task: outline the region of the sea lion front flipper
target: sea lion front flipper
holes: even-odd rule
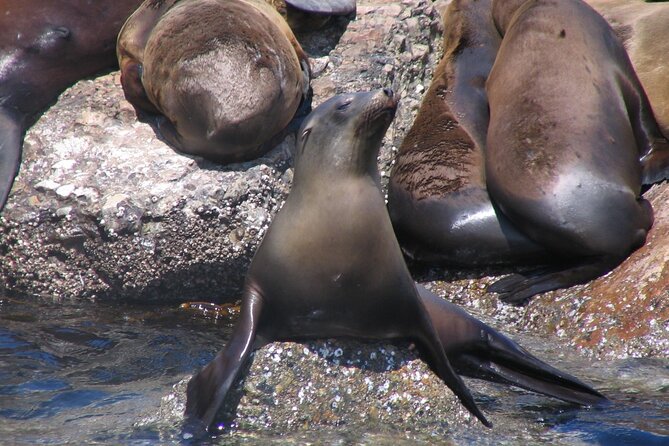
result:
[[[532,355],[513,341],[470,315],[460,308],[438,297],[421,286],[417,285],[418,292],[439,336],[447,356],[457,373],[473,378],[515,386],[573,403],[589,406],[602,404],[608,401],[606,397],[578,379],[547,364]]]
[[[199,373],[192,377],[187,386],[187,400],[185,414],[187,421],[187,429],[196,431],[191,433],[197,434],[208,429],[227,394],[253,349],[257,329],[263,304],[262,297],[253,291],[247,291],[242,303],[240,315],[229,342],[221,352],[204,368]]]
[[[417,340],[420,341],[419,348],[425,356],[431,368],[458,398],[463,406],[485,426],[492,429],[492,423],[488,421],[486,417],[478,407],[475,402],[472,395],[460,376],[456,372],[449,359],[440,341],[441,337],[438,330],[431,322],[430,312],[426,308],[422,311],[424,319],[422,324],[427,330],[418,336]],[[420,298],[420,292],[418,289],[416,298]]]
[[[655,144],[653,148],[641,158],[642,172],[642,184],[647,185],[651,185],[658,182],[669,179],[669,143],[665,140],[655,141]]]
[[[314,14],[337,15],[347,15],[356,11],[356,0],[286,0],[286,4],[301,11]]]
[[[4,109],[0,111],[0,211],[2,211],[12,187],[15,178],[18,173],[21,160],[22,144],[24,129],[20,119],[14,114]]]

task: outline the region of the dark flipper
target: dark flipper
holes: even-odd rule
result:
[[[458,398],[463,406],[483,424],[491,429],[492,425],[486,418],[475,402],[469,390],[451,365],[448,357],[440,341],[441,335],[436,326],[430,322],[431,317],[429,309],[425,308],[424,317],[426,318],[421,325],[428,329],[423,333],[419,334],[420,338],[418,339],[421,352],[426,356],[427,361],[433,370],[451,390]]]
[[[185,413],[187,420],[187,425],[186,429],[197,436],[210,427],[227,394],[253,349],[255,337],[262,308],[262,298],[252,292],[248,292],[244,298],[239,318],[229,342],[223,350],[219,352],[215,359],[190,380],[187,387],[187,400]]]
[[[0,212],[3,209],[13,184],[15,178],[18,173],[21,160],[22,144],[24,130],[21,119],[5,109],[0,111]]]
[[[651,151],[641,158],[642,170],[642,184],[649,185],[665,180],[669,179],[669,143],[665,140],[657,141],[655,145]]]
[[[599,260],[595,260],[590,263],[582,263],[562,269],[555,269],[550,272],[542,272],[541,274],[531,273],[525,275],[515,274],[503,278],[488,287],[489,292],[499,293],[499,298],[504,302],[515,305],[523,305],[528,299],[537,294],[588,282],[609,272],[621,263],[623,259],[604,258]]]
[[[519,387],[573,403],[589,406],[602,404],[609,401],[603,395],[574,377],[559,370],[545,363],[532,355],[510,339],[474,318],[458,307],[438,297],[421,286],[417,285],[419,294],[438,333],[447,356],[452,365],[459,374],[470,377]]]
[[[286,3],[290,6],[298,10],[308,13],[330,15],[347,15],[356,11],[356,0],[286,0]]]

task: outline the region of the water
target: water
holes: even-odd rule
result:
[[[224,343],[231,326],[231,320],[213,321],[178,309],[174,306],[163,307],[51,302],[44,299],[0,299],[0,444],[58,445],[63,444],[118,444],[147,445],[180,443],[178,415],[161,413],[165,398],[173,397],[175,384],[210,360],[215,350]],[[583,410],[518,391],[504,390],[481,402],[483,410],[505,420],[491,431],[469,427],[454,430],[449,440],[440,437],[410,438],[399,428],[392,426],[330,427],[278,435],[261,431],[237,431],[214,440],[210,443],[279,444],[404,444],[429,443],[452,444],[545,444],[669,445],[669,358],[592,361],[574,354],[567,354],[549,340],[524,335],[520,341],[542,358],[561,358],[557,365],[593,383],[615,402],[610,407],[594,410]]]

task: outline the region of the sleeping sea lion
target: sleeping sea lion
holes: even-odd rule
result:
[[[509,222],[490,200],[484,179],[483,155],[489,116],[485,83],[495,60],[501,38],[493,22],[491,12],[492,0],[454,0],[444,12],[444,54],[437,68],[414,123],[399,148],[388,186],[388,207],[391,219],[402,248],[409,258],[424,262],[467,266],[472,265],[514,263],[537,260],[547,255],[545,249],[530,240]]]
[[[533,294],[590,280],[614,267],[644,240],[653,217],[648,204],[639,197],[642,168],[644,183],[652,183],[667,176],[667,142],[659,132],[644,93],[622,47],[604,20],[581,2],[522,2],[453,1],[445,13],[445,52],[417,118],[400,149],[389,183],[389,212],[406,254],[419,260],[465,265],[561,262],[567,265],[565,271],[554,268],[525,277],[511,276],[489,287],[508,302],[521,303]],[[577,16],[570,26],[582,32],[580,44],[569,35],[556,43],[550,35],[542,40],[545,23],[561,24]],[[627,190],[628,204],[611,201],[611,209],[597,209],[597,200],[609,201],[598,177],[612,189]],[[549,156],[556,166],[542,170],[530,159],[552,142],[558,157]],[[577,65],[564,60],[589,60],[598,67],[578,78],[565,71]],[[515,17],[529,11],[542,11],[546,20],[528,20],[522,27]],[[553,99],[564,101],[548,113],[540,107]],[[533,195],[532,202],[504,194],[515,188],[515,194]],[[578,178],[582,185],[570,194],[564,186]],[[627,108],[609,116],[607,107],[625,103]],[[608,134],[607,126],[615,126],[626,136]],[[587,246],[586,238],[594,243],[597,238],[610,246]],[[602,143],[608,136],[618,139],[616,144]],[[611,87],[600,91],[599,78]],[[560,185],[562,196],[550,188]],[[608,159],[612,150],[619,154]],[[554,40],[563,38],[560,30]],[[632,207],[627,211],[615,206]],[[527,52],[515,51],[515,45]]]
[[[240,316],[229,342],[213,361],[191,379],[188,385],[186,411],[190,429],[207,429],[252,350],[267,342],[308,338],[351,337],[382,339],[408,338],[414,341],[434,371],[451,388],[468,410],[486,426],[490,426],[446,356],[446,352],[456,358],[461,369],[483,378],[532,387],[532,379],[549,383],[540,390],[585,404],[606,401],[602,395],[567,375],[556,373],[496,332],[455,307],[444,302],[425,290],[418,290],[407,269],[385,208],[376,160],[383,136],[394,115],[397,103],[391,89],[372,92],[336,96],[323,103],[307,117],[299,132],[293,188],[283,207],[274,219],[251,263],[244,288]]]
[[[4,206],[19,168],[24,134],[46,108],[55,101],[60,93],[77,80],[116,66],[114,51],[117,34],[126,19],[142,0],[97,0],[93,1],[67,0],[56,2],[52,0],[7,0],[2,2],[0,52],[0,211]]]
[[[489,288],[502,294],[504,301],[518,303],[537,293],[588,281],[610,271],[643,243],[652,223],[652,208],[640,195],[641,186],[669,177],[669,144],[660,132],[648,101],[624,48],[604,18],[581,0],[494,1],[493,18],[503,39],[486,86],[490,107],[490,114],[485,157],[486,184],[493,202],[524,234],[566,262],[565,268],[527,277],[511,275]]]
[[[669,2],[665,1],[653,3],[641,0],[585,0],[610,23],[614,31],[622,41],[634,67],[636,73],[649,99],[654,115],[665,138],[669,138],[669,70]]]
[[[263,0],[146,0],[128,20],[119,34],[117,53],[122,74],[121,80],[126,98],[133,104],[139,116],[151,122],[166,142],[180,151],[218,162],[227,163],[253,159],[270,149],[274,138],[289,124],[309,89],[309,66],[307,57],[286,22],[276,10]]]

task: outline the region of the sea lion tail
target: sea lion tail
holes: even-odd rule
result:
[[[459,374],[470,377],[508,385],[512,385],[572,403],[588,406],[602,405],[608,403],[608,399],[596,390],[576,378],[553,367],[540,360],[513,341],[470,315],[458,307],[440,298],[419,285],[419,294],[438,333],[448,359]]]
[[[204,368],[190,380],[187,386],[187,399],[185,412],[186,422],[184,430],[197,437],[205,433],[211,425],[230,388],[235,381],[253,349],[255,337],[262,308],[262,298],[252,291],[247,293],[243,301],[239,319],[234,329],[230,340],[224,349]]]
[[[0,212],[3,209],[13,184],[15,178],[18,173],[21,160],[22,144],[24,131],[23,120],[13,113],[5,109],[0,109]]]

